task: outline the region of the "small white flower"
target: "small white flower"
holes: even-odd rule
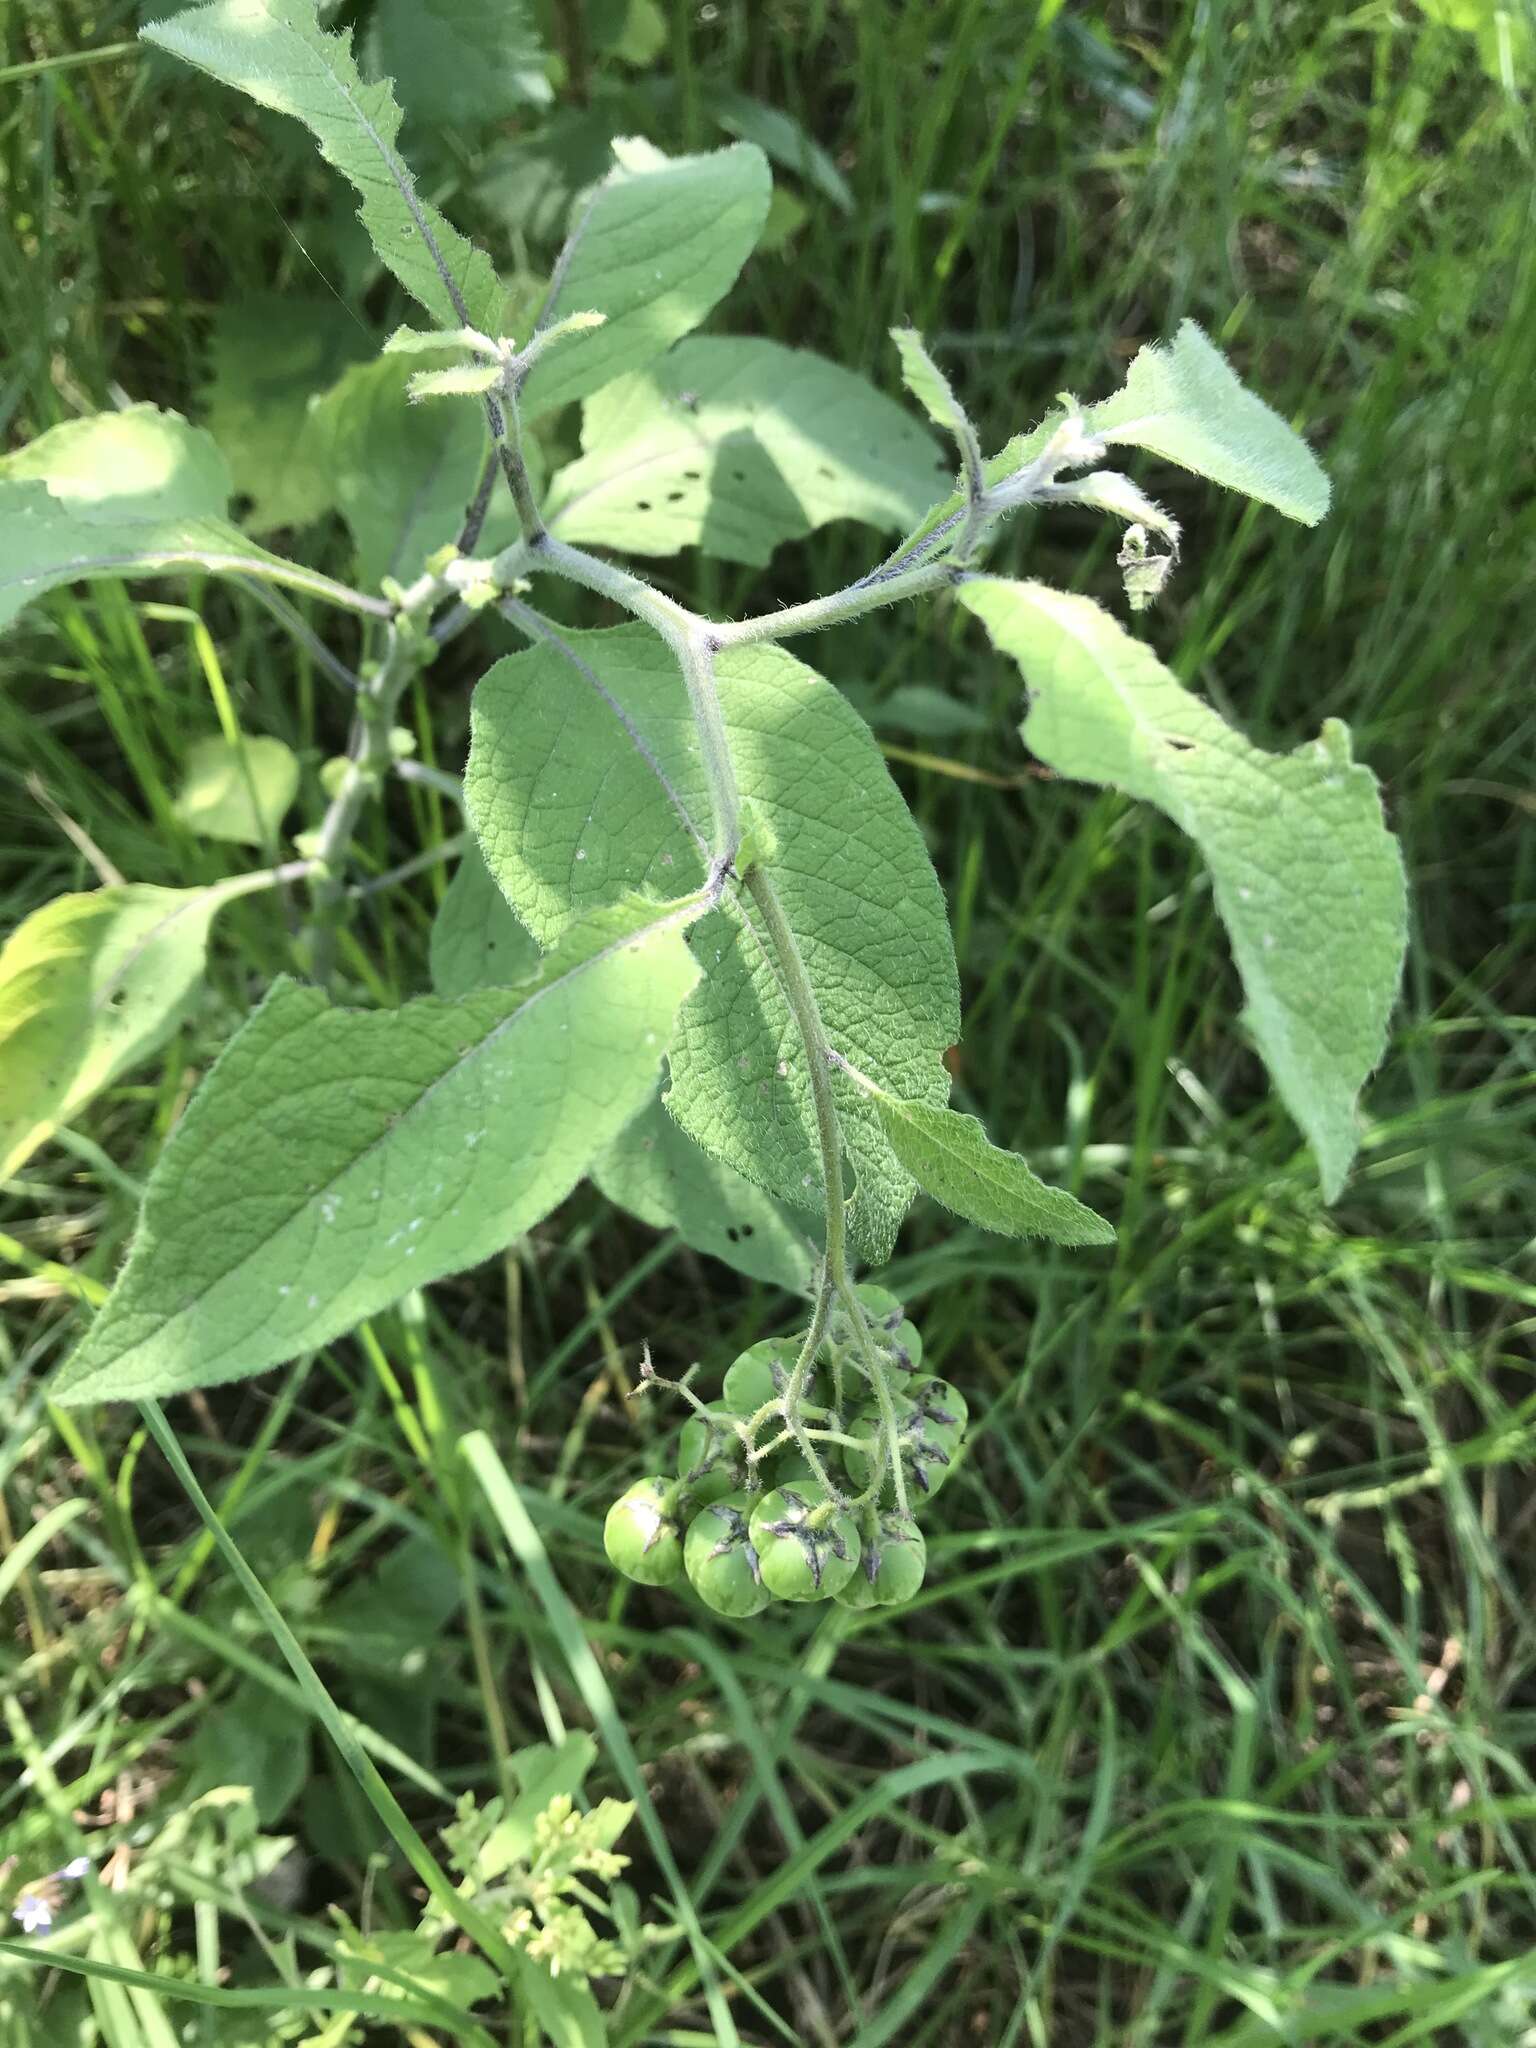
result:
[[[86,1875],[91,1869],[90,1857],[82,1855],[73,1859],[54,1875],[61,1880],[76,1880]]]
[[[44,1897],[34,1892],[26,1892],[21,1895],[13,1909],[12,1916],[25,1934],[46,1933],[51,1930],[53,1919],[53,1909]]]

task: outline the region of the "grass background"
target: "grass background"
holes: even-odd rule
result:
[[[599,1730],[597,1790],[641,1797],[668,1845],[703,1937],[659,1946],[612,2018],[616,2042],[714,2041],[692,1959],[710,1952],[742,2041],[1107,2048],[1536,2041],[1536,1671],[1532,1210],[1532,402],[1536,387],[1532,131],[1516,33],[1488,73],[1471,36],[1403,2],[1026,8],[1015,0],[668,8],[666,46],[627,82],[622,121],[673,150],[718,140],[710,94],[730,84],[794,115],[843,169],[851,211],[790,175],[806,217],[782,251],[758,256],[712,325],[816,347],[894,385],[888,325],[920,323],[995,446],[1065,386],[1098,396],[1141,342],[1195,316],[1324,456],[1336,505],[1312,533],[1184,479],[1151,478],[1187,526],[1185,565],[1146,630],[1177,670],[1265,745],[1296,743],[1339,714],[1382,777],[1415,892],[1409,975],[1356,1176],[1332,1212],[1241,1034],[1236,987],[1196,859],[1152,813],[1033,776],[1013,742],[1018,678],[947,612],[867,620],[817,641],[817,665],[871,706],[916,680],[986,712],[984,735],[936,740],[880,724],[948,890],[967,997],[956,1100],[1116,1218],[1113,1256],[1025,1253],[917,1212],[890,1275],[976,1419],[968,1460],[932,1518],[929,1586],[898,1618],[779,1610],[740,1628],[612,1580],[598,1538],[612,1493],[663,1457],[671,1416],[626,1400],[643,1337],[667,1360],[726,1362],[786,1308],[581,1193],[502,1263],[436,1289],[310,1362],[172,1411],[187,1456],[262,1582],[429,1837],[459,1790],[492,1790],[511,1748],[571,1724]],[[116,1850],[137,1888],[96,1891],[73,1950],[210,1984],[295,1985],[326,1960],[330,1908],[406,1925],[412,1887],[139,1421],[50,1412],[41,1390],[126,1243],[137,1188],[200,1070],[289,949],[283,906],[267,898],[226,912],[206,1005],[161,1060],[105,1100],[0,1195],[1,1858],[17,1877]],[[297,135],[131,47],[132,8],[55,3],[12,10],[0,34],[2,417],[12,438],[127,396],[198,409],[213,309],[233,295],[328,288],[365,307],[342,208]],[[59,811],[136,881],[212,879],[232,865],[170,814],[180,757],[214,718],[186,625],[103,586],[34,615],[7,644],[0,709],[0,885],[6,924],[93,874]],[[0,1963],[0,2039],[118,2044],[272,2040],[276,2020]],[[254,606],[213,590],[202,601],[246,731],[282,735],[317,763],[344,735],[337,701]],[[868,564],[873,537],[846,527],[781,553],[767,578],[682,559],[675,587],[724,611],[828,589]],[[367,900],[350,966],[382,1001],[419,989],[439,873]],[[1003,561],[1107,597],[1116,584],[1107,532],[1067,513],[1007,541]],[[444,135],[422,141],[437,190],[505,256],[527,246],[524,208]],[[234,1780],[297,1853],[260,1887],[192,1797]],[[424,758],[458,767],[475,664],[465,648],[411,707]],[[514,1561],[455,1448],[484,1428],[533,1517]],[[440,828],[419,791],[370,823],[359,854],[382,872]],[[626,1840],[646,1916],[665,1927],[679,1904],[640,1826]]]

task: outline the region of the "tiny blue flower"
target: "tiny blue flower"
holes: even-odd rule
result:
[[[53,1919],[52,1907],[46,1899],[37,1893],[26,1892],[21,1895],[13,1908],[12,1915],[26,1934],[45,1933],[51,1930]]]

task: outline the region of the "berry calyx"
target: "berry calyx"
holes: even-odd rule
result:
[[[695,1414],[684,1426],[680,1436],[677,1466],[678,1475],[695,1499],[708,1503],[743,1487],[748,1475],[745,1449],[733,1425],[733,1413],[722,1403],[709,1404],[708,1419]]]
[[[773,1596],[792,1602],[811,1602],[832,1597],[847,1584],[857,1566],[861,1548],[857,1526],[849,1515],[836,1508],[820,1488],[810,1485],[792,1485],[774,1489],[758,1502],[751,1516],[750,1535],[758,1556],[763,1583]]]
[[[735,1492],[704,1506],[690,1522],[684,1544],[684,1561],[688,1579],[705,1604],[723,1615],[741,1619],[755,1614],[770,1604],[771,1594],[763,1582],[758,1555],[751,1538],[750,1517],[753,1501],[745,1492]]]
[[[676,1514],[681,1488],[663,1476],[653,1475],[635,1482],[610,1507],[604,1523],[604,1549],[614,1568],[637,1583],[661,1587],[678,1579],[684,1567],[683,1533]]]

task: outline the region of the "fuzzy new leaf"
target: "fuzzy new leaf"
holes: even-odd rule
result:
[[[617,163],[582,211],[560,260],[540,324],[544,328],[571,312],[595,311],[605,315],[604,325],[578,333],[534,364],[522,392],[522,410],[526,419],[597,391],[616,377],[644,366],[699,323],[732,286],[762,229],[769,203],[770,180],[766,161],[758,148],[742,143],[701,156],[668,159],[647,147],[620,142],[614,144]]]
[[[1281,1097],[1312,1143],[1327,1198],[1337,1196],[1357,1146],[1356,1099],[1382,1054],[1405,947],[1405,887],[1400,853],[1384,822],[1376,780],[1367,767],[1352,762],[1348,728],[1330,719],[1318,739],[1279,756],[1258,749],[1182,686],[1154,655],[1090,600],[1030,584],[979,576],[960,587],[960,599],[982,619],[997,646],[1018,660],[1032,698],[1022,737],[1038,756],[1062,774],[1117,788],[1159,806],[1194,839],[1206,859],[1247,997],[1249,1022]]]
[[[313,133],[323,157],[360,193],[360,217],[382,262],[441,325],[469,325],[494,334],[499,324],[504,294],[487,255],[473,247],[417,194],[411,173],[395,147],[402,116],[387,79],[367,85],[361,78],[346,38],[321,31],[314,0],[214,0],[145,27],[144,38],[245,93],[260,104],[298,120]]]
[[[627,899],[573,929],[529,984],[448,1001],[429,996],[384,1013],[332,1009],[316,989],[281,981],[221,1055],[155,1166],[132,1251],[103,1310],[53,1390],[66,1403],[168,1394],[252,1374],[333,1339],[411,1288],[488,1258],[552,1209],[651,1096],[678,1006],[697,976],[682,935],[689,908]]]
[[[1185,320],[1170,344],[1145,346],[1132,361],[1123,390],[1086,411],[1087,429],[1107,442],[1137,445],[1203,477],[1271,505],[1293,519],[1312,526],[1324,516],[1330,499],[1329,481],[1309,448],[1283,419],[1241,383],[1226,360],[1193,321]]]
[[[715,555],[761,567],[777,545],[842,517],[894,531],[906,527],[944,484],[944,466],[933,439],[896,404],[861,377],[821,357],[766,341],[698,337],[682,342],[649,370],[621,378],[588,402],[583,416],[583,455],[552,478],[546,510],[547,522],[561,538],[661,556],[694,544]]]
[[[925,1102],[906,1102],[877,1094],[875,1101],[880,1120],[894,1151],[921,1187],[951,1211],[990,1231],[1017,1238],[1041,1237],[1065,1246],[1103,1245],[1115,1241],[1113,1227],[1067,1192],[1038,1180],[1021,1155],[992,1146],[979,1120]]]

